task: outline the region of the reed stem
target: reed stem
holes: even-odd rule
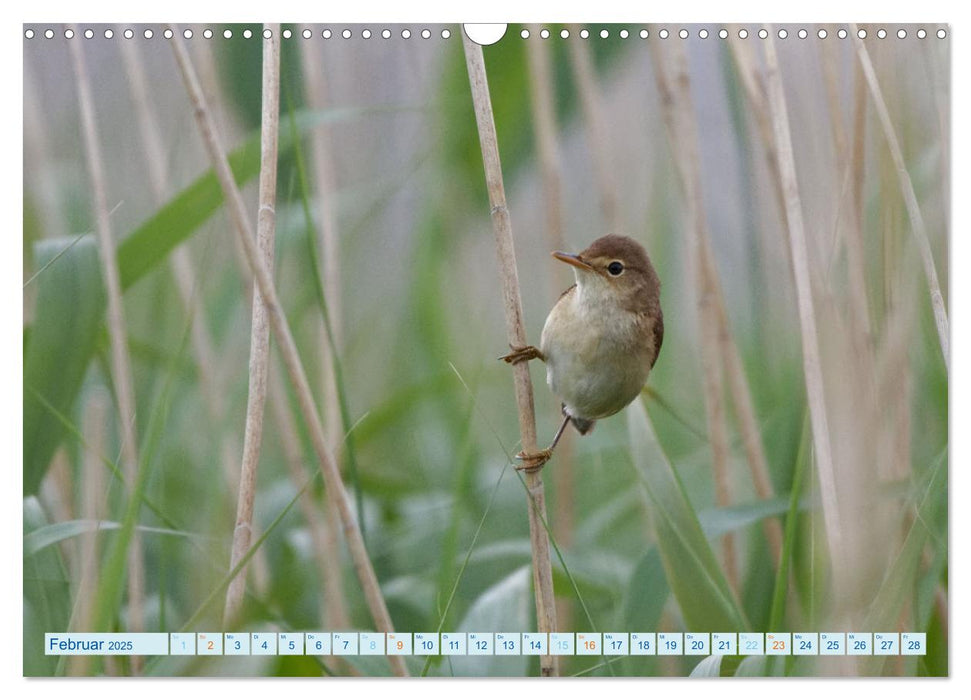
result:
[[[72,618],[71,630],[81,633],[91,632],[95,622],[99,553],[97,524],[105,517],[105,501],[104,466],[101,461],[105,450],[105,435],[110,406],[109,397],[98,388],[84,401],[83,420],[83,433],[86,437],[82,466],[82,477],[79,481],[81,489],[81,517],[93,526],[91,530],[81,535],[79,545],[79,579]],[[71,656],[68,663],[69,676],[85,676],[90,669],[92,657],[85,655]]]
[[[707,224],[701,187],[701,175],[698,143],[685,56],[678,43],[663,49],[654,41],[651,46],[656,81],[661,99],[662,110],[684,194],[689,251],[692,266],[698,310],[699,340],[703,373],[703,388],[717,504],[723,508],[732,504],[731,481],[728,471],[729,446],[724,401],[724,383],[721,347],[728,336],[727,329],[722,330],[718,301],[721,295],[713,260],[707,241]],[[729,533],[722,536],[722,558],[726,577],[733,591],[738,592],[738,573],[733,535]],[[672,53],[675,64],[672,75],[668,74],[666,54]]]
[[[122,471],[127,482],[133,490],[137,481],[138,457],[138,446],[135,422],[136,403],[129,354],[120,279],[110,221],[105,174],[98,134],[93,99],[81,41],[77,39],[69,42],[77,83],[85,153],[92,189],[101,264],[107,295],[107,319],[111,361],[111,370],[119,413]],[[128,627],[131,632],[144,631],[144,565],[140,535],[136,529],[131,536],[128,553]],[[142,657],[131,657],[132,670],[136,675],[141,669]],[[80,36],[77,27],[72,27],[76,36]]]
[[[570,30],[574,38],[567,42],[579,97],[587,129],[589,145],[593,162],[601,208],[609,233],[620,234],[624,233],[623,226],[608,146],[609,141],[603,115],[602,100],[600,96],[592,57],[588,42],[579,38],[580,26],[573,25]],[[534,37],[530,42],[538,41]]]
[[[921,256],[945,367],[949,373],[949,322],[936,270],[933,254],[917,198],[890,116],[885,100],[864,42],[858,35],[856,25],[851,24],[850,29],[860,62],[898,176],[901,191],[911,224],[911,228]]]
[[[520,347],[527,344],[509,211],[506,202],[495,126],[482,48],[463,33],[463,42],[483,160],[498,258],[501,288],[506,320],[507,338],[510,345]],[[537,626],[540,633],[556,632],[556,617],[549,538],[544,525],[546,514],[544,486],[540,470],[525,470],[525,481],[530,503],[528,507]],[[527,363],[516,363],[513,367],[522,448],[527,454],[537,450],[533,389]],[[541,676],[558,676],[558,666],[556,656],[540,656]]]
[[[837,595],[842,594],[845,565],[842,526],[836,487],[837,481],[831,447],[816,321],[810,273],[810,264],[785,97],[771,28],[767,27],[769,36],[763,41],[767,68],[768,107],[773,129],[773,138],[784,200],[791,258],[797,297],[803,355],[803,364],[810,414],[825,526],[832,564]]]
[[[527,42],[527,56],[530,80],[530,94],[538,156],[540,164],[545,214],[544,222],[547,240],[551,250],[564,250],[561,161],[557,141],[557,130],[553,89],[555,82],[547,43],[532,40]],[[553,520],[553,530],[560,547],[569,547],[572,542],[575,525],[575,468],[573,435],[564,435],[557,448],[557,476]],[[569,628],[570,607],[568,600],[561,598],[558,610],[558,620],[563,627]],[[556,300],[563,289],[556,277],[551,277],[551,298]],[[531,35],[539,37],[540,25],[530,26]]]
[[[254,286],[253,292],[249,372],[249,389],[236,517],[230,561],[230,572],[236,568],[249,549],[253,527],[253,515],[256,490],[256,477],[262,440],[269,365],[269,328],[267,313],[259,287]],[[261,163],[259,181],[259,207],[257,221],[257,243],[263,264],[272,271],[275,235],[275,220],[279,118],[280,30],[279,24],[267,24],[263,40],[261,142]],[[238,619],[245,592],[246,568],[245,564],[227,587],[223,624],[227,629]]]
[[[318,269],[322,271],[322,285],[326,301],[332,339],[328,337],[327,324],[322,317],[317,320],[323,397],[324,427],[325,433],[331,445],[340,444],[343,437],[343,427],[333,353],[342,347],[343,336],[342,317],[340,247],[334,203],[335,180],[329,131],[325,126],[313,131],[310,137],[312,153],[311,163],[315,182],[317,211],[319,218],[319,239],[317,248],[322,257]],[[308,106],[316,112],[326,108],[326,86],[318,41],[301,42],[301,56]],[[347,627],[349,619],[339,567],[324,565],[323,569],[324,579],[324,610],[328,624],[340,628]],[[339,562],[340,554],[337,540],[333,532],[337,525],[333,510],[329,508],[326,520],[320,520],[317,524],[324,529],[316,535],[320,538],[318,552],[332,562]],[[334,456],[340,460],[340,453]]]

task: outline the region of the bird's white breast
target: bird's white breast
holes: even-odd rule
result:
[[[541,349],[546,357],[548,383],[552,392],[564,402],[568,414],[587,419],[604,418],[620,411],[640,393],[647,379],[653,348],[644,341],[643,318],[618,306],[605,287],[606,282],[597,281],[579,286],[562,297],[549,314],[541,337]]]

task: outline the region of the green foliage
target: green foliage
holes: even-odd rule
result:
[[[36,493],[54,453],[64,436],[64,426],[36,397],[41,396],[62,414],[70,414],[95,347],[104,311],[105,298],[95,243],[90,237],[73,242],[44,240],[38,243],[35,257],[43,273],[34,281],[38,286],[34,321],[24,355],[24,392],[23,403],[24,447],[24,495]]]
[[[658,442],[645,409],[639,401],[635,401],[627,411],[633,457],[650,502],[652,520],[658,545],[668,582],[677,600],[687,631],[748,630],[748,625],[709,545],[695,511],[687,497],[681,483]]]

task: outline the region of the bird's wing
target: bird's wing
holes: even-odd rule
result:
[[[652,369],[658,357],[663,341],[664,332],[663,315],[660,311],[654,325],[653,331],[654,341],[654,356],[651,363]]]

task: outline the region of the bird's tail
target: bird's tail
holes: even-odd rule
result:
[[[561,409],[562,415],[569,416],[570,421],[581,435],[585,435],[592,431],[596,421],[594,420],[582,418],[574,416],[567,411],[565,405],[561,404]]]

